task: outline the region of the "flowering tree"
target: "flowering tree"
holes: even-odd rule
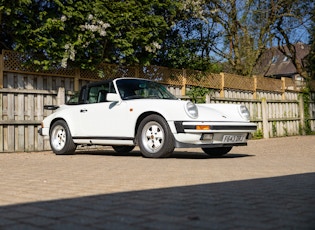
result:
[[[11,48],[29,54],[30,60],[33,64],[37,64],[41,68],[47,69],[53,66],[66,67],[70,65],[85,68],[92,68],[103,61],[114,63],[124,63],[128,64],[139,63],[148,63],[155,53],[161,47],[163,31],[168,30],[168,25],[163,16],[158,12],[166,12],[170,15],[175,14],[178,2],[173,3],[169,0],[161,2],[157,0],[148,1],[144,0],[135,1],[85,0],[70,1],[66,0],[28,0],[10,1],[0,0],[1,42],[6,38],[1,48]]]

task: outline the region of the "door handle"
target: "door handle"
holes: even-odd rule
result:
[[[81,109],[80,112],[83,113],[87,112],[87,109]]]

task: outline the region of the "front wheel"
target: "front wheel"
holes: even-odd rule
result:
[[[139,126],[137,134],[137,139],[139,147],[141,152],[144,157],[155,158],[159,158],[166,157],[170,156],[174,149],[174,138],[169,127],[164,118],[158,115],[153,114],[148,116],[142,120]]]
[[[215,157],[224,155],[228,153],[232,148],[233,147],[218,147],[214,148],[202,148],[203,151],[210,156],[211,156]]]
[[[61,120],[57,120],[52,126],[50,130],[50,144],[52,149],[54,153],[58,155],[65,154],[72,154],[75,152],[76,146],[72,139],[69,129],[65,121]]]

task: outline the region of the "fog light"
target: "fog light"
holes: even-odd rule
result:
[[[202,134],[201,140],[213,140],[213,134]]]

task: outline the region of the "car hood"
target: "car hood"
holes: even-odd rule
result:
[[[198,109],[199,113],[199,118],[202,119],[211,116],[211,120],[222,121],[248,121],[241,115],[240,110],[240,106],[242,105],[234,104],[197,104]]]

